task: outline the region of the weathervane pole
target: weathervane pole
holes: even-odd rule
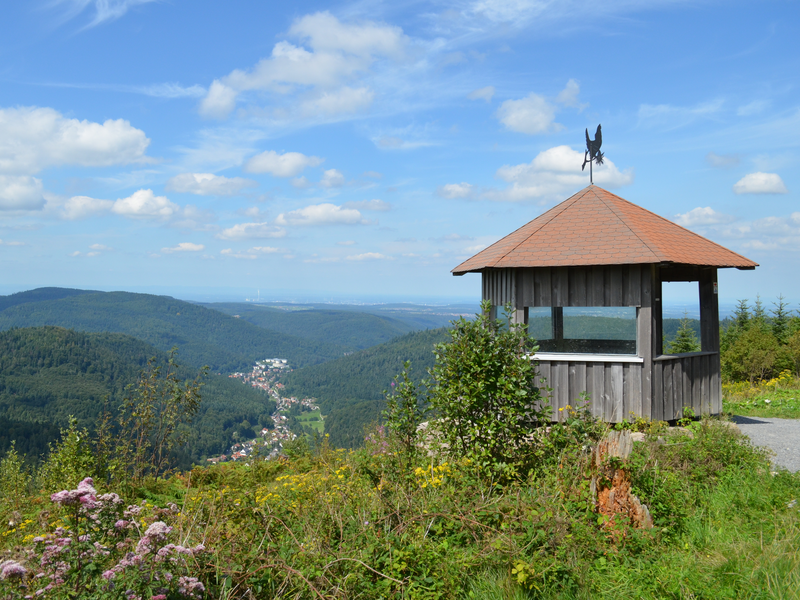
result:
[[[590,164],[590,184],[593,184],[593,163],[595,162],[599,165],[603,164],[604,154],[599,151],[602,144],[602,136],[601,125],[598,125],[594,140],[590,140],[587,127],[585,134],[586,140],[586,149],[584,157],[584,161],[582,167],[582,172],[584,169],[587,162]]]

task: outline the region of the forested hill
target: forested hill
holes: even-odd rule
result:
[[[238,315],[241,319],[263,328],[318,341],[323,341],[356,350],[363,349],[383,343],[417,328],[409,325],[400,320],[364,312],[313,308],[281,309],[258,304],[232,303],[214,303],[204,305],[229,315]]]
[[[80,425],[92,429],[102,409],[104,398],[109,396],[109,407],[114,410],[122,399],[127,385],[136,382],[148,359],[154,356],[163,364],[167,356],[149,344],[122,334],[77,332],[57,327],[38,327],[0,332],[0,454],[4,453],[12,439],[17,439],[17,449],[32,456],[40,455],[71,415],[76,417]],[[270,415],[276,406],[265,393],[223,376],[208,375],[201,391],[202,400],[200,409],[191,426],[192,432],[186,451],[197,462],[206,456],[220,453],[232,443],[235,431],[246,437],[254,437],[253,429],[271,425]],[[196,369],[184,368],[178,373],[182,379],[194,379]]]
[[[39,302],[49,300],[56,300],[72,296],[87,294],[99,293],[93,290],[84,290],[67,288],[47,287],[15,293],[5,296],[0,296],[0,311],[16,305],[34,302]]]
[[[165,296],[119,292],[99,292],[71,295],[55,299],[37,299],[45,296],[34,291],[26,292],[32,301],[13,305],[0,312],[0,331],[16,327],[32,327],[52,325],[83,331],[124,333],[145,341],[165,352],[178,346],[183,362],[198,367],[208,364],[214,372],[228,373],[249,368],[255,360],[274,357],[287,358],[293,366],[316,364],[345,354],[348,349],[328,342],[306,339],[280,332],[271,331],[207,308]],[[1,301],[11,297],[0,297]]]
[[[363,437],[364,426],[377,421],[385,405],[383,391],[389,389],[393,378],[402,371],[404,362],[411,361],[411,377],[418,381],[425,377],[428,369],[434,365],[433,346],[450,338],[445,328],[406,334],[389,342],[319,365],[310,366],[295,371],[282,378],[285,388],[283,394],[316,398],[325,417],[325,432],[329,434],[331,443],[338,447],[351,447],[360,445]]]

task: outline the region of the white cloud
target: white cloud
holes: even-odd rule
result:
[[[0,210],[37,210],[43,208],[45,203],[43,185],[41,180],[37,178],[28,176],[14,176],[0,175]]]
[[[278,248],[270,247],[252,247],[246,251],[236,252],[229,248],[221,250],[220,253],[225,256],[240,259],[245,259],[252,260],[257,259],[259,255],[272,254],[280,252],[282,251]]]
[[[346,256],[346,260],[354,261],[377,260],[392,260],[391,257],[385,255],[380,253],[369,252],[356,255]]]
[[[757,100],[745,105],[738,107],[737,112],[737,116],[750,116],[761,113],[770,106],[770,102],[765,100]]]
[[[448,242],[453,242],[474,241],[476,238],[469,236],[465,236],[458,234],[452,233],[454,234],[448,234],[440,237],[433,241]]]
[[[346,83],[368,73],[370,66],[380,58],[400,59],[403,55],[407,41],[400,28],[376,23],[344,24],[328,12],[319,12],[296,19],[289,31],[289,36],[307,45],[308,49],[283,40],[275,44],[270,57],[262,59],[249,71],[235,70],[226,76],[213,82],[206,97],[201,101],[200,112],[205,116],[224,119],[235,107],[239,93],[255,90],[263,90],[285,95],[299,89],[311,89],[313,98],[299,108],[301,113],[315,106],[327,116],[365,110],[372,101],[372,91],[365,87],[351,88]],[[304,116],[316,116],[306,111]]]
[[[167,98],[171,99],[188,97],[197,98],[204,96],[207,92],[205,88],[199,85],[185,86],[173,82],[169,83],[154,84],[145,86],[138,86],[131,88],[134,91],[148,96],[160,98]]]
[[[364,178],[365,177],[373,178],[375,179],[379,179],[383,178],[383,174],[379,172],[373,171],[367,171],[363,173]]]
[[[210,222],[215,221],[217,217],[212,211],[204,210],[190,204],[186,204],[180,211],[179,214],[176,214],[176,218],[170,222],[170,225],[175,228],[196,230],[197,231],[208,231],[216,228],[209,225]]]
[[[563,90],[557,96],[556,101],[568,107],[578,108],[582,110],[588,105],[580,103],[578,97],[580,90],[580,84],[574,79],[570,79]]]
[[[471,100],[483,100],[490,103],[495,93],[495,88],[492,86],[487,86],[482,88],[477,89],[471,92],[466,97]]]
[[[130,196],[126,198],[116,200],[111,208],[112,212],[128,218],[139,219],[167,219],[178,214],[180,210],[179,206],[163,196],[156,196],[151,189],[141,189]]]
[[[346,86],[334,91],[326,91],[314,98],[302,102],[300,106],[300,113],[307,117],[317,116],[321,114],[328,116],[352,114],[365,112],[372,104],[374,97],[374,92],[368,88],[364,87],[355,89]]]
[[[21,246],[26,245],[22,242],[14,241],[4,241],[0,238],[0,245],[15,246]]]
[[[237,252],[230,248],[220,250],[220,254],[224,256],[239,259],[246,259],[253,260],[257,258],[257,255],[251,253],[243,252]]]
[[[199,110],[202,116],[219,119],[225,118],[235,107],[237,95],[237,91],[221,82],[215,79],[210,86],[207,95],[201,102]]]
[[[346,241],[342,241],[336,242],[336,245],[343,246],[351,246],[356,244],[356,242],[352,240],[348,240]]]
[[[96,199],[85,196],[76,196],[68,199],[62,207],[62,217],[69,220],[81,219],[90,216],[111,210],[114,203],[108,200]]]
[[[343,208],[350,208],[358,210],[363,210],[383,212],[390,211],[393,206],[389,203],[379,199],[372,199],[374,200],[354,201],[343,203]]]
[[[301,153],[295,152],[288,152],[280,154],[274,151],[266,151],[251,158],[244,166],[244,171],[252,173],[269,173],[278,177],[292,177],[298,175],[307,167],[317,166],[325,160],[315,156],[307,156]]]
[[[376,141],[377,145],[382,148],[400,148],[404,146],[405,142],[401,138],[394,136],[380,136]]]
[[[167,191],[171,191],[201,195],[210,195],[227,196],[234,195],[247,188],[257,187],[258,183],[252,180],[241,178],[228,178],[208,173],[183,173],[168,180],[166,186]]]
[[[638,112],[638,119],[641,126],[656,127],[668,129],[675,129],[689,124],[700,118],[710,117],[718,113],[724,104],[724,100],[718,99],[712,101],[704,102],[692,107],[677,106],[666,104],[655,105],[645,104],[640,105]]]
[[[474,185],[464,182],[457,184],[446,184],[437,188],[437,194],[442,197],[448,199],[467,198],[473,195],[474,189]]]
[[[675,222],[684,227],[703,226],[729,223],[737,219],[733,216],[718,212],[709,207],[698,207],[686,213],[676,215]]]
[[[145,153],[150,141],[141,130],[134,128],[126,119],[108,120],[102,124],[66,118],[52,108],[21,107],[0,109],[0,173],[32,175],[49,166],[69,165],[86,166],[106,166],[148,162]]]
[[[733,191],[737,194],[782,194],[789,193],[782,179],[778,174],[772,173],[757,172],[746,175],[733,186]]]
[[[275,222],[279,225],[293,225],[297,226],[339,224],[359,224],[364,222],[361,214],[358,210],[345,208],[329,203],[324,203],[316,205],[311,205],[304,208],[289,212],[279,214]]]
[[[167,254],[173,253],[188,252],[199,252],[204,250],[205,246],[201,244],[197,244],[189,242],[183,242],[173,247],[162,248],[160,252]]]
[[[61,20],[66,21],[76,17],[88,8],[94,9],[94,14],[92,18],[85,28],[90,28],[105,22],[115,20],[123,16],[132,8],[138,5],[149,3],[158,0],[51,0],[48,7],[64,6],[64,12]]]
[[[340,187],[345,184],[345,179],[343,173],[337,169],[328,169],[330,170],[325,170],[322,178],[319,184],[327,188]]]
[[[278,238],[284,237],[286,233],[284,229],[275,226],[265,222],[259,223],[244,223],[235,225],[232,227],[225,229],[216,236],[221,239],[232,240],[257,239]]]
[[[740,157],[735,154],[717,154],[711,151],[705,157],[706,161],[710,166],[718,168],[724,168],[738,165],[740,161]]]
[[[305,189],[312,186],[312,183],[304,176],[299,177],[291,179],[291,185],[296,188],[301,189]]]
[[[109,251],[113,250],[113,248],[106,246],[102,244],[92,244],[90,247],[91,250],[98,251]]]
[[[564,127],[555,122],[555,107],[548,102],[544,97],[532,92],[529,96],[519,100],[508,100],[502,103],[497,112],[497,117],[509,130],[530,135],[541,134],[559,131]]]
[[[765,251],[800,251],[800,212],[795,212],[785,216],[769,216],[750,222],[738,223],[734,225],[718,227],[715,232],[719,237],[734,241],[742,250]]]
[[[498,169],[496,175],[512,185],[504,190],[490,190],[482,194],[484,198],[501,201],[514,201],[563,199],[564,194],[589,184],[587,173],[580,170],[584,157],[583,153],[574,150],[568,146],[562,145],[541,152],[529,163],[511,166],[504,166]],[[612,161],[606,158],[603,165],[594,167],[594,179],[596,184],[612,188],[628,185],[633,182],[633,172],[628,170],[621,173]]]

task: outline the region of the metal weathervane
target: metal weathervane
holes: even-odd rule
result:
[[[602,143],[602,136],[601,125],[598,124],[594,140],[590,140],[587,127],[586,132],[586,144],[587,148],[585,152],[584,161],[582,167],[582,171],[584,170],[587,163],[588,162],[590,166],[590,183],[593,183],[593,176],[592,163],[599,165],[603,165],[604,154],[600,150]]]

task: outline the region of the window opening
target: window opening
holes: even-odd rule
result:
[[[662,354],[674,354],[701,351],[700,322],[699,282],[662,282],[662,325],[661,329],[662,349]]]
[[[540,352],[613,354],[637,355],[637,307],[530,307],[528,311],[528,330],[530,335],[537,340]]]

